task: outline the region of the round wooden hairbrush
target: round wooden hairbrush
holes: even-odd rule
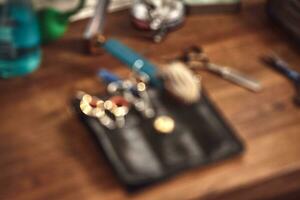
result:
[[[161,72],[161,76],[164,81],[164,86],[166,90],[166,91],[177,99],[186,104],[191,104],[196,102],[200,99],[201,95],[201,80],[200,78],[195,76],[191,70],[186,67],[184,63],[178,62],[175,62],[168,64],[163,67]]]

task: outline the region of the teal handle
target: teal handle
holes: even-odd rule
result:
[[[160,80],[158,79],[157,72],[157,68],[151,63],[133,50],[123,44],[117,40],[112,39],[108,39],[103,45],[103,48],[113,56],[115,57],[130,68],[130,69],[138,71],[143,72],[149,76],[151,84],[154,86],[160,86]]]
[[[0,58],[0,77],[3,78],[12,78],[18,76],[23,76],[28,74],[32,72],[37,69],[41,61],[41,51],[42,50],[38,49],[24,56],[23,56],[16,59],[6,60],[1,60]]]

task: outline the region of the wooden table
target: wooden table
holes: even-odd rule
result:
[[[116,179],[113,172],[86,129],[79,121],[70,107],[70,101],[75,91],[80,89],[92,93],[99,93],[104,88],[95,75],[99,67],[105,67],[125,77],[129,71],[109,55],[92,56],[82,53],[82,44],[80,40],[86,21],[73,24],[64,38],[43,48],[43,61],[39,70],[26,77],[0,81],[1,104],[0,125],[0,199],[18,200],[33,199],[63,199],[112,200],[121,199],[150,200],[219,199],[224,200],[270,198],[300,190],[300,110],[291,101],[294,91],[290,82],[261,63],[259,57],[273,50],[286,59],[291,65],[300,70],[300,61],[299,52],[290,40],[286,39],[286,35],[269,22],[264,12],[263,1],[249,1],[245,2],[242,12],[237,14],[204,15],[192,16],[188,18],[183,28],[169,35],[163,44],[154,44],[144,39],[143,34],[133,29],[128,20],[128,14],[124,12],[109,15],[106,30],[107,35],[118,39],[137,50],[156,63],[162,63],[178,55],[183,48],[193,44],[202,45],[214,62],[235,67],[259,79],[264,86],[264,90],[258,94],[252,93],[210,74],[203,72],[203,81],[211,98],[245,143],[246,151],[241,157],[203,168],[187,171],[169,180],[134,194],[127,193]]]

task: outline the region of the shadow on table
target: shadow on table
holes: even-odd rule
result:
[[[105,192],[110,192],[114,190],[119,184],[113,174],[113,172],[109,166],[99,147],[92,136],[84,127],[76,117],[75,114],[71,118],[66,121],[65,122],[62,127],[62,137],[64,137],[65,145],[67,149],[83,168],[86,173],[92,182],[100,191]]]

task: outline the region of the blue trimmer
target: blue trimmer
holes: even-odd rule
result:
[[[294,99],[294,103],[295,101],[296,105],[300,106],[300,73],[294,70],[282,59],[276,55],[270,55],[262,58],[264,62],[274,69],[275,70],[283,75],[290,80],[291,80],[295,87],[296,93]]]
[[[106,51],[116,58],[131,69],[139,72],[146,73],[150,78],[151,84],[155,86],[159,86],[160,82],[157,76],[157,70],[155,66],[149,61],[137,53],[133,50],[122,43],[118,40],[114,39],[107,39],[103,36],[104,18],[109,4],[109,0],[98,0],[95,11],[94,15],[90,21],[86,29],[84,34],[84,38],[89,44],[89,50],[93,52],[101,47]]]

